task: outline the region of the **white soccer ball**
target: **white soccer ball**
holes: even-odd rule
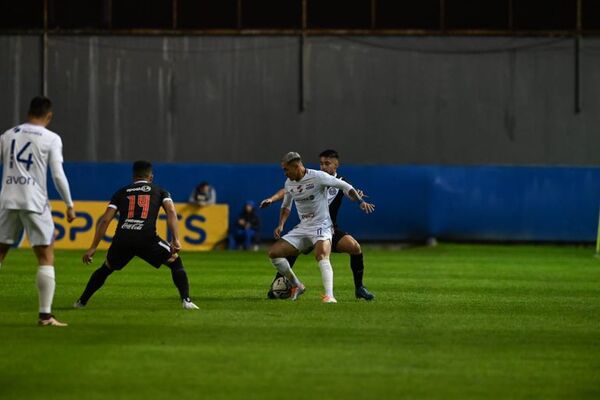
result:
[[[291,297],[291,284],[287,278],[283,277],[279,277],[272,282],[271,290],[275,298],[284,299]]]

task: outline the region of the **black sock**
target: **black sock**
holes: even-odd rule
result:
[[[352,271],[354,280],[355,288],[357,289],[363,286],[363,277],[364,269],[363,258],[363,254],[362,253],[350,256],[350,264]]]
[[[189,284],[187,275],[180,257],[177,257],[174,261],[166,265],[171,269],[171,273],[173,281],[179,292],[181,299],[191,301],[189,297]]]
[[[78,300],[85,305],[96,291],[103,286],[107,278],[113,271],[103,262],[102,266],[93,272],[83,293]]]
[[[290,268],[294,268],[293,267],[298,257],[297,255],[294,255],[286,257],[286,259],[288,262],[290,266]]]

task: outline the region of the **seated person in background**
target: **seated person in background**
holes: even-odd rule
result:
[[[214,188],[207,182],[203,181],[193,190],[189,197],[188,202],[191,204],[202,207],[203,206],[214,204],[216,203],[216,192]]]
[[[255,202],[248,200],[245,204],[242,210],[238,216],[235,224],[231,227],[228,239],[230,250],[236,250],[241,244],[246,251],[252,247],[254,251],[258,251],[260,220],[256,212]]]

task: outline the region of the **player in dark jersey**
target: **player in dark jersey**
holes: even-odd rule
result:
[[[85,307],[91,296],[102,286],[109,275],[114,271],[124,268],[135,255],[157,268],[164,264],[170,269],[173,281],[179,292],[184,309],[199,309],[190,299],[188,278],[178,253],[181,247],[178,237],[177,214],[169,192],[152,183],[153,178],[152,165],[146,161],[136,161],[133,165],[133,183],[118,190],[113,196],[104,214],[98,222],[92,244],[82,257],[84,264],[90,264],[99,243],[116,214],[119,213],[119,221],[105,261],[91,276],[83,293],[74,305],[75,309]],[[165,210],[167,217],[167,225],[172,235],[171,243],[162,240],[156,233],[156,221],[161,207]]]
[[[328,188],[329,211],[334,227],[334,232],[332,240],[332,248],[333,252],[342,253],[346,253],[350,255],[350,264],[353,275],[355,287],[355,294],[356,298],[362,298],[366,300],[372,300],[376,297],[364,287],[363,283],[364,267],[363,255],[361,247],[354,237],[340,229],[337,224],[337,215],[345,193],[336,188]],[[339,154],[334,150],[329,149],[320,153],[320,169],[340,179],[346,180],[337,174],[337,169],[339,166]],[[264,200],[260,204],[260,208],[265,208],[274,202],[283,199],[284,191],[283,189],[278,192],[269,198]],[[288,256],[287,259],[290,265],[293,266],[298,256]],[[275,298],[271,289],[267,294],[268,298]],[[276,279],[282,276],[278,273],[275,278]]]

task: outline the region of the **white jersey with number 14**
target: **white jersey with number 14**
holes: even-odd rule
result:
[[[67,205],[72,205],[68,184],[64,185],[66,181],[62,167],[63,158],[62,153],[62,141],[59,135],[41,126],[25,123],[9,130],[0,136],[0,158],[3,168],[2,188],[0,194],[0,208],[6,209],[27,210],[40,213],[48,206],[47,179],[47,169],[50,164],[55,182],[60,184],[57,188]]]

